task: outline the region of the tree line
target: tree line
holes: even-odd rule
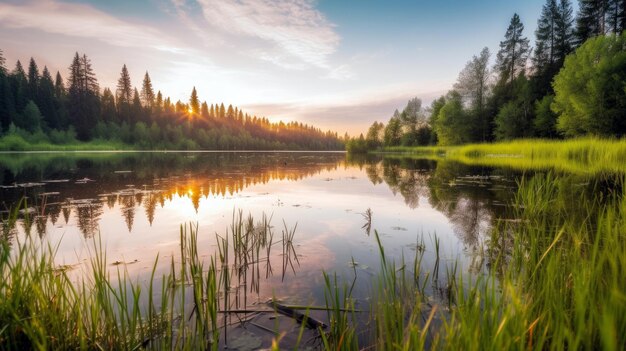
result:
[[[27,70],[17,61],[13,70],[8,71],[2,50],[0,50],[0,138],[21,142],[63,144],[81,141],[114,141],[145,148],[206,149],[258,149],[333,150],[344,149],[343,140],[331,131],[325,132],[312,126],[296,122],[271,123],[267,118],[251,115],[236,107],[219,104],[209,104],[200,100],[194,86],[188,102],[173,102],[160,91],[155,92],[149,73],[145,73],[140,89],[133,87],[127,67],[123,66],[115,90],[105,88],[101,90],[90,60],[87,56],[76,53],[70,66],[67,81],[58,71],[54,77],[46,66],[40,71],[36,61],[31,57]]]
[[[535,35],[534,48],[524,33],[524,26],[518,14],[513,15],[495,58],[495,64],[491,65],[491,53],[487,47],[468,61],[451,90],[425,107],[419,98],[410,99],[402,112],[396,110],[386,125],[375,121],[365,136],[361,135],[347,142],[348,150],[357,152],[383,147],[433,145],[453,145],[477,142],[488,142],[521,138],[557,138],[590,135],[606,137],[623,137],[626,133],[626,0],[579,0],[579,11],[574,15],[570,0],[547,0],[542,9]]]

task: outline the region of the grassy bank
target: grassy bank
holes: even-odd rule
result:
[[[546,170],[551,169],[573,173],[612,173],[617,172],[626,173],[626,139],[617,140],[590,138],[582,139],[558,140],[525,139],[508,142],[477,144],[459,146],[439,147],[435,146],[427,147],[389,147],[384,149],[383,153],[399,154],[425,158],[445,158],[469,164],[512,168],[526,170]]]
[[[17,151],[97,151],[120,150],[130,150],[137,149],[135,146],[116,141],[95,140],[87,142],[82,142],[74,140],[63,143],[52,143],[48,141],[30,141],[25,139],[21,136],[16,134],[11,134],[0,137],[0,152]]]
[[[623,178],[612,182],[609,188],[599,188],[596,196],[578,198],[578,211],[572,214],[568,205],[577,186],[549,174],[541,174],[522,180],[515,200],[515,221],[495,222],[483,253],[489,272],[475,277],[458,271],[454,262],[437,261],[434,268],[425,269],[421,263],[425,251],[438,252],[437,240],[432,247],[418,241],[414,257],[390,257],[376,232],[381,267],[373,281],[369,314],[357,313],[352,296],[353,281],[338,281],[335,275],[320,272],[324,277],[328,328],[319,330],[322,348],[332,350],[409,350],[434,349],[455,350],[552,349],[556,350],[589,349],[620,350],[626,343],[626,202]],[[219,317],[231,306],[228,300],[242,266],[259,262],[272,242],[283,242],[283,258],[293,249],[293,230],[284,228],[282,241],[268,234],[269,225],[264,218],[260,231],[252,219],[245,220],[238,216],[225,237],[218,237],[219,253],[201,260],[197,245],[197,230],[193,227],[181,228],[180,260],[171,262],[171,269],[158,278],[154,267],[148,283],[134,283],[121,268],[113,277],[107,273],[106,253],[96,243],[89,268],[78,282],[73,281],[65,270],[54,265],[55,248],[37,246],[35,239],[16,243],[3,242],[0,253],[0,349],[171,349],[215,349],[226,336],[225,322]],[[276,347],[297,347],[300,339],[293,345],[281,344],[282,334],[274,338]],[[441,298],[434,300],[427,295],[427,285],[440,293]],[[17,219],[14,215],[4,220],[5,233]]]

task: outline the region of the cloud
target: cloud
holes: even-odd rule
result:
[[[175,53],[179,53],[184,50],[177,46],[173,40],[157,30],[148,26],[129,23],[98,10],[88,5],[72,3],[64,3],[52,0],[44,0],[33,2],[25,2],[19,5],[0,3],[0,26],[19,29],[30,28],[41,30],[45,32],[69,36],[96,39],[115,46],[126,47],[140,47]]]
[[[352,135],[357,135],[362,132],[364,133],[371,124],[375,121],[386,123],[393,114],[395,109],[403,109],[406,105],[408,100],[417,96],[423,100],[423,106],[429,106],[432,101],[445,92],[437,88],[423,90],[407,87],[403,89],[389,89],[385,91],[379,91],[376,96],[369,93],[360,94],[337,101],[301,102],[269,103],[249,104],[242,107],[247,111],[262,116],[271,117],[272,120],[295,120],[314,125],[323,129],[330,129],[342,133],[346,131]]]
[[[303,69],[302,64],[332,70],[329,57],[336,51],[341,39],[335,31],[335,26],[316,8],[311,0],[194,0],[171,0],[180,16],[196,33],[199,27],[192,19],[191,12],[199,8],[203,17],[203,27],[208,28],[207,32],[219,31],[225,36],[239,36],[238,44],[253,46],[247,52],[262,60],[271,62],[289,69]],[[246,39],[254,39],[253,43],[246,43]],[[259,49],[260,42],[265,43]]]

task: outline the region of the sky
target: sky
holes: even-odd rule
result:
[[[493,61],[512,15],[518,12],[525,26],[524,34],[533,42],[536,24],[545,0],[405,0],[150,0],[0,0],[0,47],[11,70],[18,59],[26,66],[33,56],[41,70],[45,64],[53,73],[59,70],[65,78],[75,52],[84,53],[90,58],[101,87],[115,88],[123,64],[127,65],[133,84],[140,89],[143,76],[148,70],[155,88],[173,100],[188,101],[192,88],[196,86],[200,100],[242,107],[248,113],[267,117],[272,121],[297,121],[352,135],[364,132],[373,121],[386,122],[397,108],[401,110],[411,97],[420,97],[425,105],[450,90],[464,65],[485,46],[490,49]]]

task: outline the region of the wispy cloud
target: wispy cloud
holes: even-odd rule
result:
[[[34,1],[35,2],[26,1],[18,5],[0,3],[0,26],[11,28],[32,28],[41,30],[45,32],[83,38],[93,38],[112,45],[124,47],[132,47],[151,48],[157,50],[178,53],[183,52],[182,48],[178,47],[172,39],[152,27],[127,22],[100,11],[88,5],[73,3],[65,3],[52,0]]]
[[[395,109],[400,110],[406,106],[408,100],[415,97],[421,98],[424,106],[429,106],[433,100],[445,93],[445,88],[435,85],[427,89],[420,89],[413,85],[400,84],[396,86],[383,87],[370,91],[360,92],[350,96],[343,95],[340,99],[322,99],[315,101],[300,101],[265,103],[253,103],[242,106],[245,110],[261,116],[270,116],[276,119],[289,120],[296,120],[312,124],[321,128],[334,130],[342,133],[346,131],[353,136],[365,131],[375,121],[386,123],[393,114]]]
[[[315,6],[314,2],[309,0],[172,0],[179,14],[194,31],[198,32],[198,23],[188,22],[191,17],[188,12],[200,8],[203,18],[202,26],[207,28],[207,32],[213,33],[218,31],[225,35],[231,35],[242,37],[244,43],[246,38],[255,40],[253,46],[248,52],[260,59],[291,69],[301,69],[305,66],[312,66],[331,70],[330,56],[335,52],[340,42],[340,38],[335,29],[335,25],[328,20]],[[259,45],[262,41],[265,45]]]

